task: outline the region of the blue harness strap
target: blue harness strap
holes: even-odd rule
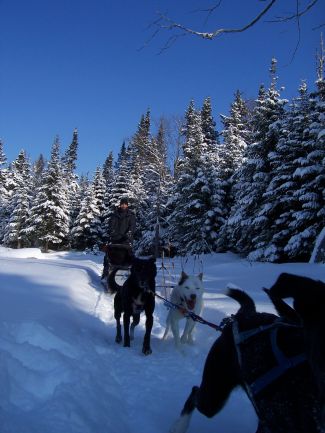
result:
[[[233,323],[233,333],[239,364],[242,365],[242,360],[240,348],[240,344],[247,340],[249,338],[262,332],[270,330],[271,347],[277,363],[277,365],[250,384],[245,383],[246,390],[255,408],[254,396],[260,392],[265,388],[290,369],[306,361],[306,356],[304,353],[291,357],[287,357],[280,349],[277,343],[277,334],[280,327],[298,327],[295,325],[291,325],[280,321],[276,321],[270,325],[261,326],[252,330],[240,332],[238,328],[238,323],[235,319]]]

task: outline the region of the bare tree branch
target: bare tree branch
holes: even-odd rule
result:
[[[208,8],[204,9],[197,9],[193,11],[196,12],[207,12],[207,15],[204,22],[204,25],[206,25],[210,17],[217,8],[219,8],[222,2],[222,0],[218,0],[220,1],[216,4]]]
[[[284,17],[279,17],[275,20],[268,20],[267,22],[271,23],[280,22],[286,22],[291,20],[298,19],[303,15],[307,13],[318,1],[319,0],[314,0],[310,2],[303,11],[298,11],[298,9],[297,7],[296,13],[290,16]]]
[[[223,34],[230,33],[238,33],[243,32],[256,24],[271,8],[275,4],[276,0],[271,0],[265,8],[250,22],[241,28],[233,29],[228,29],[224,28],[218,29],[212,32],[204,32],[196,31],[181,24],[175,22],[163,14],[159,13],[160,18],[162,23],[166,21],[166,25],[162,24],[160,25],[162,29],[172,30],[173,29],[180,29],[186,33],[190,34],[206,39],[211,40]],[[319,0],[314,0],[315,3]]]

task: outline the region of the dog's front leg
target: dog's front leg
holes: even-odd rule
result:
[[[195,324],[195,323],[190,317],[186,318],[186,323],[185,325],[183,334],[181,338],[181,342],[184,343],[193,344],[193,339],[192,335]]]
[[[153,325],[153,313],[151,312],[146,312],[146,322],[145,326],[146,330],[144,338],[142,352],[146,355],[148,355],[152,353],[151,346],[150,348],[150,343],[151,333]]]
[[[198,387],[193,387],[191,393],[186,401],[182,410],[180,418],[176,421],[169,431],[169,433],[185,433],[187,430],[190,422],[191,416],[196,407],[197,401],[197,397],[199,389]]]
[[[139,324],[140,320],[140,314],[133,314],[133,319],[130,328],[130,340],[132,341],[134,338],[134,328]]]
[[[122,311],[120,303],[120,299],[118,295],[116,295],[114,299],[114,315],[116,322],[116,334],[115,341],[116,343],[120,343],[122,341],[121,326],[120,321],[121,315],[121,311]]]
[[[130,347],[130,336],[129,332],[130,326],[130,316],[131,316],[129,312],[124,312],[123,320],[124,330],[124,347]]]
[[[176,317],[171,320],[171,328],[173,335],[175,344],[178,349],[180,346],[180,340],[179,325],[179,321]]]

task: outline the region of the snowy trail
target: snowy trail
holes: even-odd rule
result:
[[[56,253],[43,255],[37,251],[16,252],[0,248],[0,382],[0,433],[139,433],[166,433],[178,415],[192,386],[199,384],[206,355],[218,334],[212,328],[198,324],[196,330],[196,345],[184,347],[183,353],[176,351],[172,338],[162,341],[167,311],[160,300],[156,304],[152,341],[153,355],[146,357],[141,353],[145,317],[142,317],[130,349],[114,343],[115,323],[113,315],[113,297],[104,293],[99,280],[103,257],[68,253]],[[299,269],[297,264],[270,266],[266,264],[250,265],[230,254],[207,257],[204,266],[206,292],[203,316],[216,324],[227,314],[236,311],[237,305],[221,293],[229,281],[250,290],[260,309],[273,311],[260,287],[272,283],[281,271]],[[200,432],[211,433],[217,431],[251,433],[256,425],[255,415],[247,398],[241,391],[235,391],[221,414],[210,420],[195,412],[188,433]],[[319,279],[324,272],[324,265],[299,264],[300,272]],[[168,278],[174,284],[183,264],[176,260],[173,272]],[[196,271],[194,262],[188,265],[187,273]],[[159,274],[156,285],[161,285],[162,273],[158,262]]]

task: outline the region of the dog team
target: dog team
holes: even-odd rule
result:
[[[221,332],[207,355],[200,386],[193,387],[179,418],[171,428],[169,433],[186,433],[192,413],[196,409],[209,418],[221,411],[235,387],[242,387],[254,407],[258,420],[257,433],[325,433],[325,283],[305,277],[283,273],[269,290],[264,288],[275,308],[277,315],[257,312],[254,301],[242,290],[231,288],[225,293],[241,305],[237,313],[223,321],[223,326],[219,326]],[[130,258],[129,251],[122,243],[115,245],[119,263],[114,264],[114,254],[108,254],[112,264],[109,276],[109,289],[114,296],[114,315],[116,322],[116,343],[122,342],[121,318],[123,314],[123,342],[125,347],[129,347],[142,311],[146,317],[142,352],[146,355],[152,354],[151,335],[155,302],[155,280],[157,272],[155,258]],[[201,314],[203,306],[203,275],[188,275],[183,271],[178,284],[173,288],[169,303],[173,307],[168,311],[164,340],[171,329],[176,347],[181,350],[182,344],[193,344],[193,333],[196,323],[193,319]],[[118,285],[115,279],[117,271],[125,258],[129,259],[130,273],[122,286]],[[180,337],[180,322],[183,318],[185,322],[183,333]],[[285,297],[293,299],[292,307],[285,302]]]

